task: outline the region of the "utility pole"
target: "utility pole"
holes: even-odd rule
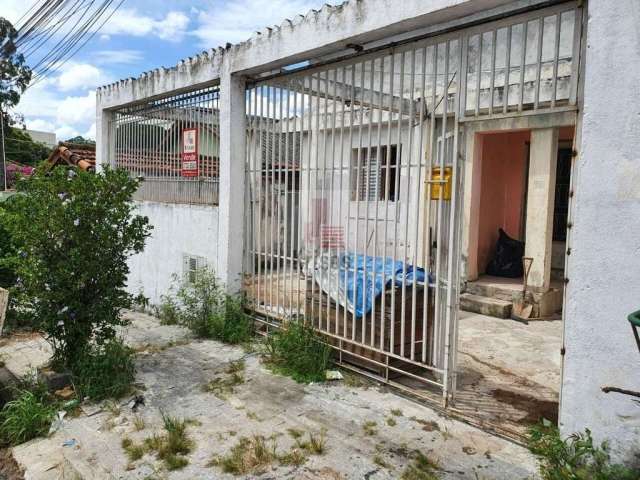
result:
[[[0,147],[1,151],[0,162],[0,191],[6,191],[7,187],[6,178],[6,163],[5,146],[4,123],[4,116],[1,108],[0,111]]]

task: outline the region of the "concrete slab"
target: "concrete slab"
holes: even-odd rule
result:
[[[310,432],[326,431],[327,449],[326,454],[313,456],[301,467],[283,466],[275,463],[267,469],[266,478],[355,478],[388,479],[399,478],[408,463],[410,451],[418,450],[438,461],[443,479],[513,479],[536,478],[536,461],[525,448],[444,416],[379,386],[350,386],[346,382],[306,385],[297,384],[290,379],[272,374],[262,364],[258,355],[212,341],[189,340],[185,331],[181,338],[176,330],[167,330],[150,317],[132,313],[134,334],[128,333],[140,345],[148,342],[142,331],[149,332],[150,343],[161,343],[165,333],[183,340],[162,342],[163,348],[149,349],[137,359],[137,383],[145,399],[145,406],[134,414],[124,401],[116,408],[106,409],[89,417],[84,415],[67,420],[62,429],[49,438],[36,440],[15,449],[16,456],[32,479],[49,479],[46,474],[58,469],[62,479],[71,470],[82,478],[112,478],[141,479],[145,478],[192,479],[237,478],[207,465],[213,456],[227,454],[240,437],[260,434],[268,437],[274,434],[280,453],[287,450],[294,444],[286,430],[294,428]],[[161,429],[161,412],[197,421],[188,430],[195,443],[194,451],[189,455],[189,465],[183,470],[168,472],[152,454],[130,464],[121,448],[122,438],[129,437],[138,443]],[[226,397],[220,398],[203,390],[202,386],[225,370],[230,361],[245,360],[245,380]],[[144,420],[145,428],[138,431],[133,423],[137,414]],[[363,427],[366,422],[375,422],[375,433],[369,436]],[[62,447],[63,441],[75,439],[76,447]],[[41,452],[47,452],[48,465],[37,467],[43,462]],[[387,466],[381,466],[376,461],[382,459]],[[250,475],[241,478],[256,478]]]
[[[475,422],[510,436],[520,436],[524,434],[528,426],[542,417],[553,419],[557,418],[561,366],[562,324],[561,320],[531,322],[528,324],[466,312],[460,312],[459,336],[457,409]]]

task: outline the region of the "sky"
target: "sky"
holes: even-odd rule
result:
[[[171,2],[154,0],[126,0],[116,13],[81,51],[58,72],[33,86],[25,92],[15,112],[24,115],[27,128],[56,133],[59,142],[78,135],[95,139],[95,88],[123,78],[137,77],[140,73],[160,67],[173,67],[178,61],[207,49],[248,39],[254,31],[277,24],[298,14],[305,14],[312,8],[318,9],[326,2],[321,0],[180,0]],[[0,15],[15,23],[37,0],[0,0]]]

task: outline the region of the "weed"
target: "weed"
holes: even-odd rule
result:
[[[545,421],[541,424],[530,428],[528,435],[528,443],[530,450],[539,458],[541,475],[544,480],[635,480],[640,478],[640,471],[616,464],[611,464],[607,443],[603,442],[600,446],[594,444],[590,430],[586,429],[584,433],[576,433],[563,440],[557,428],[549,422]]]
[[[383,459],[381,455],[377,454],[373,456],[373,463],[383,468],[389,468],[389,464]]]
[[[54,417],[56,410],[55,406],[51,404],[45,392],[36,389],[33,391],[25,389],[17,390],[15,399],[7,403],[0,412],[0,437],[3,443],[7,443],[12,445],[16,445],[47,433],[51,422]]]
[[[307,461],[307,457],[303,450],[294,447],[287,453],[279,456],[279,460],[282,465],[286,465],[299,466],[303,465]]]
[[[391,409],[390,411],[391,415],[396,416],[403,416],[403,414],[402,410],[398,409]]]
[[[160,297],[161,303],[158,305],[154,305],[153,310],[154,314],[160,321],[161,325],[175,325],[179,323],[180,317],[179,307],[174,298],[168,295],[163,295]]]
[[[130,461],[133,462],[143,457],[146,452],[145,446],[142,444],[136,444],[129,438],[124,438],[121,443],[123,450],[125,450]]]
[[[330,347],[322,342],[320,337],[312,327],[301,322],[293,321],[287,324],[285,329],[274,332],[266,339],[266,363],[275,372],[289,376],[298,382],[305,383],[324,380],[326,371],[330,363]]]
[[[121,412],[121,407],[116,402],[109,400],[104,403],[104,408],[109,412],[112,417],[116,417],[120,416]]]
[[[255,412],[247,411],[246,413],[246,417],[252,420],[259,421],[259,417],[258,416]]]
[[[188,459],[184,457],[193,450],[194,444],[187,434],[187,428],[191,421],[162,414],[163,424],[166,433],[163,435],[155,434],[145,439],[144,444],[147,450],[155,451],[159,459],[163,460],[167,469],[172,470],[180,469],[188,464]]]
[[[241,373],[235,372],[225,377],[216,377],[202,387],[203,391],[211,393],[224,400],[235,392],[235,387],[245,382],[244,377]]]
[[[141,415],[135,415],[133,421],[134,427],[137,431],[141,431],[145,429],[145,422]]]
[[[296,437],[291,436],[295,439],[296,445],[299,448],[306,451],[311,454],[320,455],[324,454],[326,450],[326,432],[323,428],[323,430],[316,434],[311,432],[308,433],[308,440],[303,440],[303,434],[298,431],[295,432],[296,434],[301,433]]]
[[[373,421],[368,421],[363,424],[363,430],[366,436],[373,436],[377,434],[377,423]]]
[[[402,473],[401,480],[436,480],[441,477],[438,473],[439,467],[437,463],[420,452],[415,452],[412,461]]]
[[[291,437],[295,440],[299,439],[300,438],[304,435],[304,432],[298,429],[292,428],[288,428],[287,431]]]
[[[387,425],[392,427],[397,425],[397,424],[396,420],[392,417],[388,417],[386,420]]]
[[[75,382],[81,397],[88,397],[95,401],[107,398],[119,398],[130,392],[135,373],[133,350],[119,340],[113,340],[103,345],[95,346],[75,360],[72,369]]]
[[[275,441],[268,442],[262,435],[255,435],[250,438],[244,437],[239,440],[237,444],[232,447],[228,455],[218,458],[213,459],[209,464],[219,466],[224,472],[239,475],[261,472],[277,458],[276,451],[277,446]]]
[[[213,272],[206,267],[197,272],[193,282],[184,281],[177,291],[177,297],[180,304],[179,317],[179,322],[193,331],[196,336],[206,338],[211,338],[232,344],[248,343],[253,334],[253,321],[245,312],[245,301],[243,297],[230,295],[226,293]]]

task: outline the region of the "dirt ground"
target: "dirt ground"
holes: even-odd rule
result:
[[[28,478],[42,480],[65,478],[108,479],[216,479],[220,478],[361,479],[397,479],[413,463],[418,451],[428,458],[440,479],[536,479],[536,461],[525,448],[458,421],[444,417],[423,405],[402,397],[386,388],[363,381],[360,377],[346,376],[344,380],[320,384],[300,385],[288,378],[272,374],[262,363],[258,354],[212,341],[193,340],[182,328],[161,326],[150,316],[131,313],[133,323],[124,336],[138,351],[136,385],[145,402],[133,412],[128,398],[117,404],[87,405],[78,417],[65,420],[62,428],[49,438],[35,440],[14,449],[13,454]],[[126,438],[136,446],[162,432],[162,414],[188,419],[187,434],[194,447],[187,456],[188,466],[170,472],[153,451],[146,451],[137,461],[128,459],[121,442]],[[278,456],[254,471],[239,475],[224,473],[216,461],[227,457],[242,440],[262,436]],[[282,459],[296,450],[296,435],[325,439],[321,454],[303,449],[297,466]],[[231,367],[239,365],[243,364],[239,381],[229,382]]]

